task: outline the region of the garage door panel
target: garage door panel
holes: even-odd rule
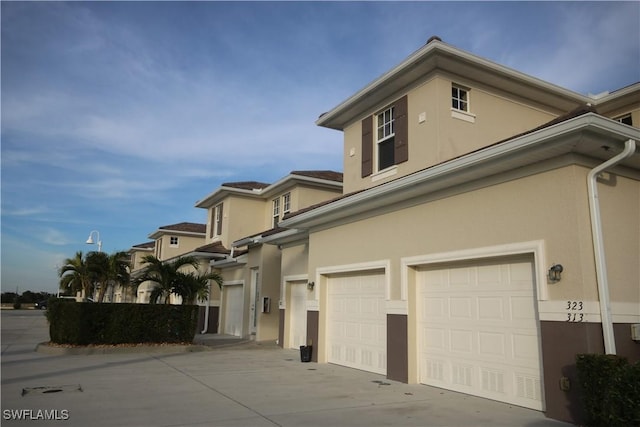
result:
[[[328,280],[329,300],[328,338],[329,362],[382,374],[386,373],[386,316],[384,300],[384,274],[365,274],[333,277]]]
[[[470,261],[461,266],[439,266],[433,270],[424,269],[417,274],[419,310],[418,323],[420,360],[419,365],[421,382],[427,384],[498,400],[536,409],[542,409],[541,376],[539,344],[540,340],[536,313],[532,261],[507,262],[493,259],[473,265]]]

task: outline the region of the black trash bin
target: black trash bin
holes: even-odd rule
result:
[[[300,346],[300,352],[301,362],[309,362],[311,361],[312,351],[312,346],[308,345],[309,346]]]

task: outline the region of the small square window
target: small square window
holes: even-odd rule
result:
[[[170,238],[170,246],[177,247],[178,245],[178,237],[172,236]]]
[[[463,88],[459,86],[453,85],[452,88],[452,108],[458,110],[467,112],[469,111],[468,106],[468,89]]]

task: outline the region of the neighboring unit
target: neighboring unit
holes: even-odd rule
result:
[[[342,193],[342,173],[330,171],[294,171],[273,184],[254,182],[240,182],[226,183],[197,203],[195,207],[207,209],[209,218],[206,237],[207,248],[217,255],[210,262],[210,266],[221,273],[225,281],[218,301],[213,303],[220,305],[219,318],[219,333],[254,339],[260,341],[277,340],[280,322],[278,307],[280,295],[280,252],[277,247],[261,243],[263,236],[277,232],[281,219],[287,214],[336,197]]]

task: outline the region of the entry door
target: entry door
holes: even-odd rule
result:
[[[420,345],[420,382],[426,384],[539,410],[543,409],[541,385],[540,335],[536,312],[536,301],[532,259],[512,259],[477,261],[424,270],[417,274],[419,310],[418,328]]]
[[[242,283],[237,285],[225,285],[223,288],[224,300],[223,304],[224,318],[224,334],[238,336],[242,336],[243,301],[244,301]]]
[[[292,282],[290,285],[290,304],[289,309],[290,313],[289,317],[290,325],[290,338],[289,342],[291,348],[297,349],[301,346],[306,345],[307,323],[307,310],[306,306],[307,298],[307,287],[305,282]]]
[[[259,280],[259,269],[252,269],[251,272],[250,304],[250,316],[249,320],[250,324],[250,334],[255,337],[257,330],[258,314],[260,305],[259,304],[259,300],[260,298],[258,286]]]

